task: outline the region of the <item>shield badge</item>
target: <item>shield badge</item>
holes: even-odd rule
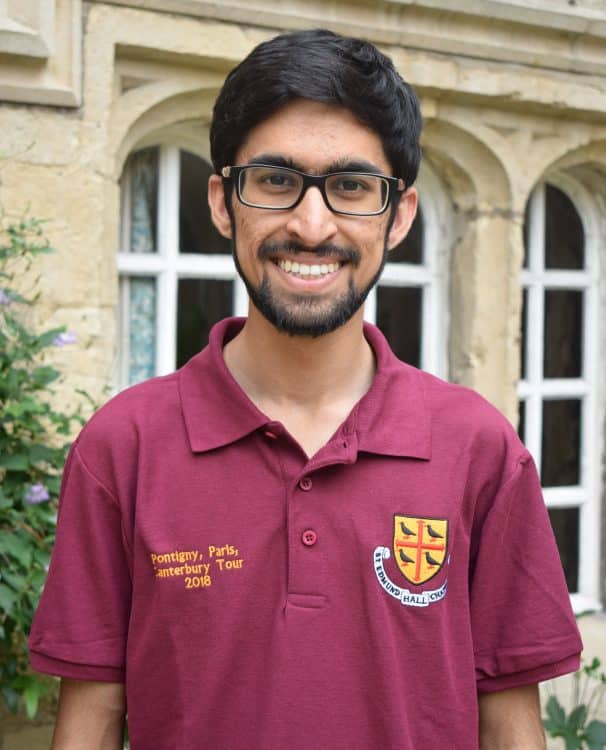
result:
[[[394,531],[393,544],[394,558],[402,575],[412,584],[419,585],[433,578],[441,569],[446,559],[448,521],[444,519],[425,518],[400,515],[395,514],[394,519]]]

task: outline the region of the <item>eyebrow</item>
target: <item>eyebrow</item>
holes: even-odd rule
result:
[[[321,173],[326,174],[338,172],[352,172],[384,174],[383,170],[375,164],[367,160],[344,157],[331,162]],[[290,158],[275,154],[265,153],[253,157],[247,162],[249,165],[258,164],[264,164],[272,166],[291,168],[308,174],[306,169],[298,162]]]

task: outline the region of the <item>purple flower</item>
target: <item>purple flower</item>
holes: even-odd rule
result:
[[[68,345],[73,344],[77,341],[77,337],[75,333],[69,332],[62,332],[55,337],[53,341],[53,345],[57,347],[62,347]]]
[[[4,289],[0,288],[0,305],[9,305],[12,301],[10,297]]]
[[[29,504],[36,504],[50,500],[50,496],[48,491],[44,485],[40,484],[35,484],[31,485],[28,491],[25,496],[25,501]]]

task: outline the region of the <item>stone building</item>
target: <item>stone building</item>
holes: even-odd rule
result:
[[[100,399],[130,383],[174,369],[204,345],[210,324],[229,313],[246,314],[246,294],[233,266],[229,247],[210,226],[205,191],[210,172],[208,130],[214,98],[226,73],[259,42],[282,30],[321,27],[370,39],[386,51],[420,95],[424,117],[424,161],[419,179],[420,213],[410,236],[392,256],[365,313],[380,325],[402,359],[481,391],[514,422],[538,462],[575,609],[599,610],[606,596],[603,509],[606,244],[606,3],[602,0],[199,0],[4,0],[0,5],[0,203],[7,212],[20,213],[27,205],[34,216],[49,218],[48,233],[58,252],[45,262],[43,277],[44,319],[77,333],[78,343],[67,353],[69,374],[65,398],[83,387]],[[599,614],[584,625],[593,654],[603,626]]]

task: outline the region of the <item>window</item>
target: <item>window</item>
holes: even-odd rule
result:
[[[168,373],[183,364],[207,343],[209,330],[215,322],[228,315],[246,315],[248,300],[244,286],[238,277],[231,256],[230,243],[219,235],[212,225],[207,206],[207,184],[212,166],[203,158],[170,144],[140,149],[129,156],[121,183],[121,249],[117,256],[120,277],[118,387],[124,387],[155,375]],[[366,307],[366,318],[383,328],[398,357],[444,376],[446,367],[446,346],[444,302],[445,284],[437,254],[428,250],[438,245],[432,229],[432,205],[429,201],[420,213],[408,238],[392,252],[378,287],[370,294]]]
[[[577,205],[583,202],[583,191],[564,179],[540,184],[532,194],[527,207],[525,223],[525,257],[521,280],[523,298],[521,379],[519,384],[520,412],[520,433],[539,467],[546,502],[575,608],[580,610],[598,607],[598,524],[599,494],[598,485],[599,447],[597,419],[597,371],[596,352],[599,333],[595,233],[590,230],[590,216],[579,212]]]
[[[424,198],[408,235],[400,245],[389,253],[387,264],[377,286],[369,295],[365,309],[366,319],[377,324],[386,336],[395,354],[406,362],[444,378],[448,375],[447,359],[448,325],[445,238],[440,236],[439,227],[451,224],[448,209],[440,184],[428,165],[424,164],[419,178],[420,191]]]
[[[120,277],[119,358],[118,385],[122,387],[159,374],[166,374],[184,363],[207,343],[209,330],[216,321],[230,314],[246,314],[246,294],[236,275],[229,242],[218,234],[211,223],[207,206],[207,182],[212,168],[203,158],[173,146],[161,146],[143,149],[131,154],[125,166],[121,187],[122,205],[121,252],[117,255]]]

